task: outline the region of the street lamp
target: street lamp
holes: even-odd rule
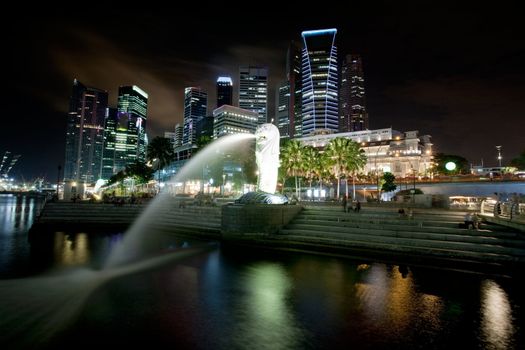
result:
[[[222,176],[223,182],[222,180],[221,196],[224,196],[224,192],[225,180],[226,174],[223,173]]]
[[[377,201],[380,202],[380,184],[379,171],[377,167],[377,161],[378,155],[380,151],[383,146],[387,146],[388,147],[390,145],[380,145],[377,151],[376,152],[374,160],[374,166],[376,174],[377,194]]]
[[[416,185],[416,173],[415,168],[412,167],[412,163],[411,166],[411,167],[413,175],[413,181],[412,198],[412,202],[414,205],[415,201]]]
[[[502,146],[500,145],[496,145],[498,146],[495,146],[498,152],[498,157],[497,157],[499,164],[500,169],[502,165],[501,162],[502,161],[501,150]]]
[[[57,198],[56,198],[58,202],[59,196],[59,187],[60,179],[61,165],[58,165],[58,169],[57,182],[57,187],[56,194]]]

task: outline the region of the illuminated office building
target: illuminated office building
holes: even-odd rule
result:
[[[337,29],[320,30],[306,31],[302,32],[303,43],[302,54],[302,135],[306,136],[313,133],[329,133],[338,132],[339,126],[338,97],[338,80],[337,49],[335,43]]]
[[[233,91],[233,85],[231,77],[219,77],[217,80],[217,108],[223,105],[232,105]]]
[[[288,81],[283,81],[278,87],[276,91],[276,116],[274,124],[278,127],[281,138],[290,138],[290,130],[292,126],[290,119],[290,85]]]
[[[125,169],[125,167],[139,161],[143,163],[146,159],[147,143],[146,126],[147,114],[148,94],[137,86],[121,86],[119,89],[118,104],[117,108],[107,108],[105,118],[104,143],[103,163],[102,178],[107,180],[114,174]]]
[[[69,105],[69,112],[67,117],[66,138],[66,147],[64,169],[64,179],[74,181],[79,181],[91,183],[99,179],[101,175],[102,159],[104,136],[104,123],[105,113],[108,102],[108,92],[103,90],[86,86],[75,79],[73,83],[73,87]]]
[[[213,135],[215,139],[229,134],[246,133],[254,133],[257,127],[259,115],[256,112],[242,109],[237,107],[227,105],[223,105],[213,111],[214,122],[213,131]]]
[[[197,137],[197,125],[200,120],[206,116],[207,112],[207,100],[208,96],[206,92],[199,87],[185,87],[184,102],[183,138],[182,143],[184,145],[192,145],[196,143]]]
[[[240,67],[239,76],[239,107],[243,109],[253,111],[258,114],[258,125],[263,124],[267,122],[268,78],[268,70],[266,67],[250,66]]]
[[[358,55],[352,54],[346,56],[341,67],[341,79],[339,92],[340,102],[339,109],[340,117],[339,132],[345,132],[366,130],[369,128],[368,115],[366,109],[366,105],[363,68],[362,63],[362,58]]]

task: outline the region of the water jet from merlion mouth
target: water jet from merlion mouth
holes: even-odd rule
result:
[[[156,219],[156,215],[161,207],[169,202],[172,197],[168,192],[161,192],[139,217],[127,231],[123,240],[109,257],[105,267],[109,268],[121,265],[153,253],[159,249],[157,242],[146,232],[151,230],[152,224]],[[215,158],[217,157],[218,150],[227,151],[231,151],[243,144],[242,143],[255,138],[254,134],[234,134],[219,138],[200,151],[193,157],[180,170],[173,178],[173,182],[182,182],[187,178],[201,169]]]

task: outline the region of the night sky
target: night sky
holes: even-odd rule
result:
[[[0,153],[6,150],[23,155],[11,173],[27,180],[41,175],[52,181],[56,179],[56,166],[64,161],[66,115],[74,77],[86,85],[108,90],[111,104],[116,106],[118,86],[136,84],[149,93],[148,131],[149,139],[174,129],[175,123],[182,122],[183,90],[185,86],[203,86],[209,92],[209,108],[213,108],[215,101],[215,82],[218,75],[232,75],[236,90],[238,81],[238,66],[242,64],[265,64],[270,68],[269,115],[274,113],[275,87],[284,77],[286,48],[291,39],[299,39],[302,30],[337,28],[339,58],[348,53],[360,53],[363,57],[367,103],[371,129],[390,127],[402,131],[415,130],[432,135],[435,151],[460,155],[477,164],[484,160],[485,165],[497,165],[495,145],[501,145],[504,164],[525,149],[525,31],[521,11],[503,1],[493,2],[492,7],[478,3],[473,6],[448,5],[443,2],[381,2],[353,5],[352,0],[320,11],[300,3],[287,5],[258,2],[259,7],[209,7],[198,1],[173,10],[148,2],[111,8],[102,3],[83,3],[84,7],[53,10],[48,7],[4,11],[2,22],[4,67],[3,71],[5,96],[2,106],[2,125],[0,129]]]

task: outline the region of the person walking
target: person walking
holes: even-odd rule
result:
[[[361,209],[361,204],[359,200],[357,200],[355,210],[355,212],[359,213]]]
[[[347,204],[348,202],[346,196],[344,196],[342,200],[342,204],[343,210],[346,214],[347,211]]]

